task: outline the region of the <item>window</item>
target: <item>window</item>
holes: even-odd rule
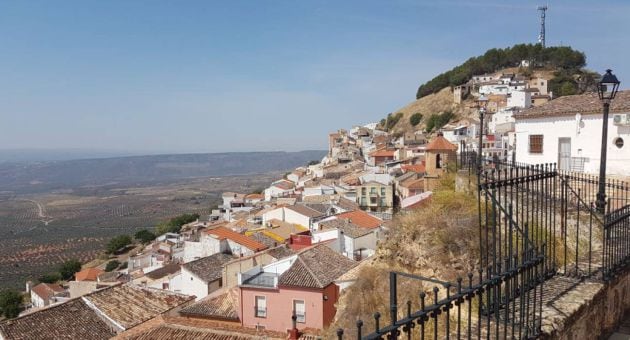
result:
[[[264,296],[255,296],[255,317],[266,318],[266,297]]]
[[[617,148],[621,149],[624,145],[624,140],[620,137],[619,137],[614,140],[614,144]]]
[[[302,300],[294,300],[293,303],[293,309],[296,316],[296,321],[300,323],[305,323],[305,302]]]
[[[543,153],[543,135],[530,135],[529,138],[529,152],[535,154],[539,154]]]
[[[381,196],[385,196],[386,194],[386,188],[382,187],[381,190]]]

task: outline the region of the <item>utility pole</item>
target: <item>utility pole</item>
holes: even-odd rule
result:
[[[540,13],[540,23],[541,27],[540,28],[540,32],[538,41],[544,49],[546,47],[545,38],[545,24],[546,12],[548,8],[547,5],[541,5],[543,6],[538,6],[537,9]]]

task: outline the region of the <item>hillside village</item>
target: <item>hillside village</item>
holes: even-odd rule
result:
[[[18,318],[0,323],[0,339],[40,339],[52,335],[69,338],[165,339],[171,338],[246,339],[254,337],[302,339],[319,337],[335,319],[338,302],[356,280],[359,269],[369,265],[380,245],[397,226],[395,216],[412,212],[431,201],[433,191],[446,173],[455,169],[459,154],[470,151],[478,152],[479,134],[483,132],[481,156],[532,163],[557,162],[561,168],[593,172],[590,160],[598,157],[588,146],[589,130],[601,125],[601,117],[592,115],[600,110],[591,93],[555,99],[548,87],[549,79],[538,76],[499,72],[475,75],[470,82],[448,90],[454,103],[474,112],[485,112],[483,127],[477,117],[457,118],[429,133],[419,130],[400,133],[386,132],[377,122],[340,130],[328,134],[328,154],[320,161],[294,169],[259,193],[224,192],[220,206],[211,213],[183,226],[179,232],[163,234],[128,256],[127,267],[104,272],[103,267],[83,268],[69,282],[26,284],[31,304]],[[630,91],[621,91],[610,111],[623,118],[611,120],[611,129],[617,150],[610,154],[611,172],[629,175],[619,164],[630,156],[622,140],[629,137]],[[540,131],[557,130],[558,140],[548,134]],[[566,147],[568,153],[557,154]]]

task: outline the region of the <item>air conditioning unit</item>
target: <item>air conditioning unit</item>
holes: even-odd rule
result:
[[[630,126],[630,114],[614,114],[613,117],[613,123],[614,125],[623,126]]]

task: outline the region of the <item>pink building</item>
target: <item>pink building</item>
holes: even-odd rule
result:
[[[334,251],[323,244],[302,250],[297,254],[264,267],[257,267],[239,275],[241,309],[240,310],[240,319],[243,326],[285,332],[292,328],[292,314],[297,315],[297,329],[311,328],[322,329],[331,323],[336,313],[335,305],[339,296],[339,288],[333,281],[354,267],[357,263]]]

